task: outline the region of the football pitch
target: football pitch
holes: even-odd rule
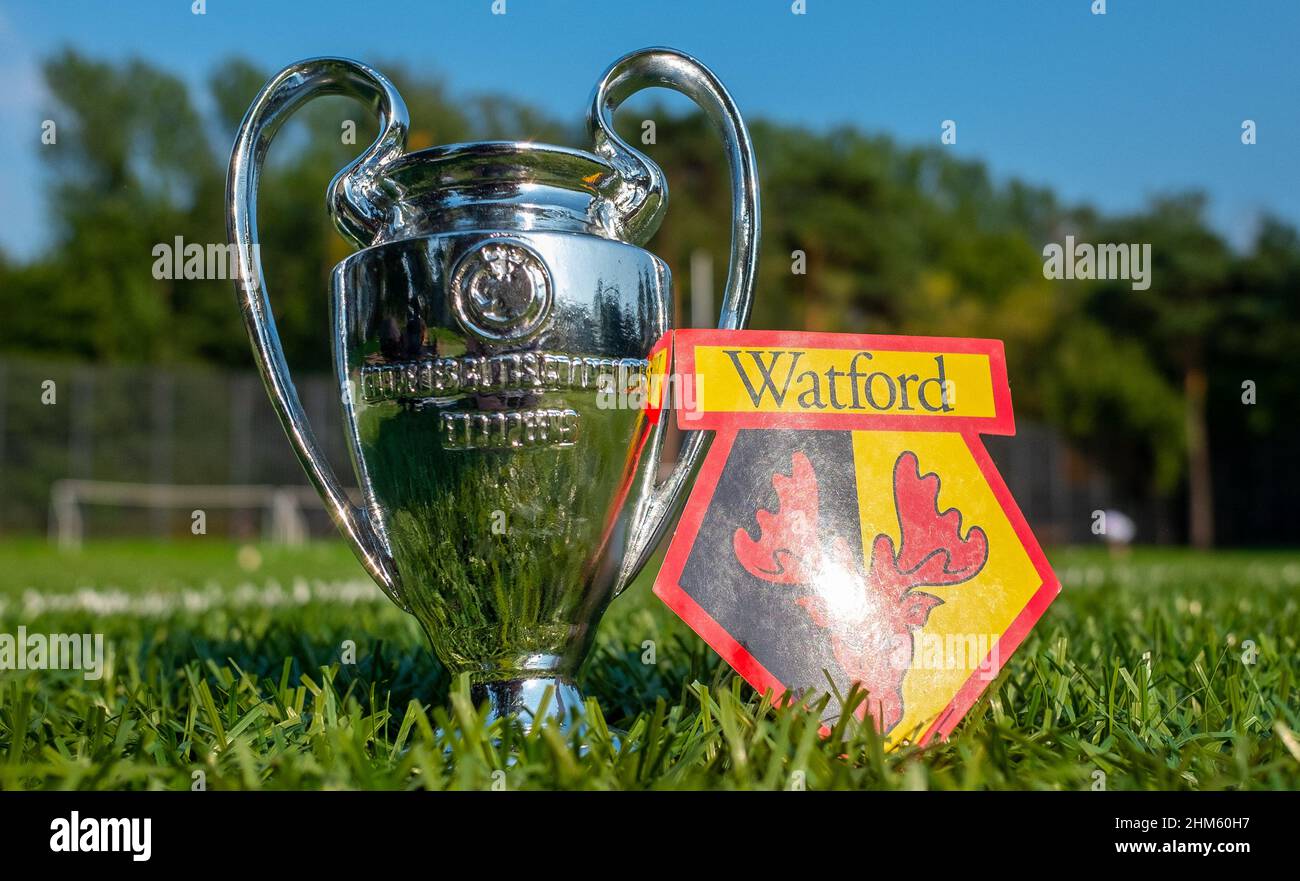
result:
[[[0,541],[0,635],[103,634],[103,665],[98,669],[30,669],[11,656],[0,672],[0,789],[526,789],[530,788],[939,789],[1300,789],[1300,660],[1300,560],[1294,553],[1139,550],[1119,561],[1092,549],[1049,553],[1063,584],[1062,594],[948,742],[886,752],[870,727],[851,720],[822,737],[816,708],[774,708],[739,679],[649,591],[654,565],[608,613],[580,681],[588,698],[588,729],[566,736],[553,727],[485,730],[463,687],[440,673],[414,620],[389,603],[339,542],[295,547],[237,544],[208,537],[171,543],[100,542],[63,554],[38,539]]]

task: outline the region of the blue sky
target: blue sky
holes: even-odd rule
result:
[[[397,59],[415,71],[443,75],[455,93],[502,92],[533,103],[557,117],[579,121],[595,79],[609,62],[631,49],[658,44],[684,48],[710,65],[730,88],[744,114],[823,128],[846,122],[911,143],[938,143],[943,119],[959,124],[955,155],[984,160],[998,177],[1015,176],[1054,188],[1067,201],[1087,200],[1108,211],[1136,210],[1151,194],[1197,186],[1210,193],[1213,223],[1236,243],[1248,242],[1262,212],[1274,212],[1300,225],[1300,64],[1296,57],[1300,12],[1298,0],[1107,0],[1107,15],[1092,15],[1089,0],[806,0],[807,15],[792,15],[790,0],[604,0],[506,0],[507,15],[491,15],[492,0],[275,3],[264,0],[208,0],[206,16],[192,15],[191,0],[0,0],[0,248],[19,256],[31,255],[47,241],[39,156],[40,120],[57,117],[40,80],[39,60],[67,44],[104,59],[144,57],[200,87],[220,59],[242,53],[269,70],[302,57],[338,53],[374,62]],[[1247,117],[1258,123],[1258,145],[1242,146],[1239,127]]]

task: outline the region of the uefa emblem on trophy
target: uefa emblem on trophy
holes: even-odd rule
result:
[[[629,54],[604,73],[587,113],[593,152],[527,142],[483,142],[405,152],[407,110],[392,84],[377,71],[354,61],[327,57],[298,62],[277,73],[260,92],[238,130],[227,181],[228,232],[238,254],[237,288],[255,357],[272,401],[307,473],[369,574],[399,606],[416,616],[449,672],[470,674],[476,701],[489,700],[493,715],[520,714],[526,725],[550,691],[549,713],[565,718],[582,703],[574,681],[604,610],[645,564],[680,506],[709,443],[705,432],[687,432],[674,471],[660,482],[659,462],[666,421],[648,409],[599,407],[599,389],[648,377],[652,356],[665,351],[674,313],[667,265],[643,247],[656,231],[668,205],[663,171],[614,133],[612,114],[627,97],[651,85],[676,89],[700,105],[721,136],[730,165],[734,225],[720,329],[741,329],[750,313],[760,228],[753,145],[731,98],[711,71],[685,53],[656,47]],[[362,504],[352,504],[309,427],[282,353],[257,252],[256,202],[259,175],[269,142],[286,118],[313,97],[346,94],[376,108],[381,126],[377,140],[331,181],[327,203],[339,230],[360,249],[334,267],[331,286],[333,351],[339,392]]]

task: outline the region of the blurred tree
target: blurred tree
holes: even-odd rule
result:
[[[117,66],[89,60],[69,50],[44,65],[48,86],[62,107],[58,143],[40,152],[52,165],[51,216],[55,227],[54,246],[39,272],[49,284],[40,295],[42,321],[50,323],[28,346],[54,334],[58,348],[105,360],[174,361],[187,345],[183,335],[194,325],[170,320],[183,307],[175,285],[152,278],[153,247],[188,231],[188,219],[207,205],[220,190],[214,155],[182,81],[136,60]],[[210,241],[211,234],[194,240]]]
[[[1300,534],[1300,508],[1294,501],[1300,486],[1300,458],[1294,453],[1300,423],[1300,374],[1292,367],[1300,342],[1300,237],[1294,227],[1269,216],[1263,219],[1251,251],[1235,259],[1221,316],[1206,342],[1209,383],[1207,415],[1214,463],[1215,505],[1224,540],[1235,544],[1285,541]]]
[[[1298,467],[1277,440],[1300,407],[1300,389],[1289,359],[1300,344],[1300,244],[1294,227],[1268,219],[1250,253],[1236,255],[1203,222],[1204,199],[1196,195],[1165,198],[1133,217],[1104,217],[1087,206],[1062,206],[1049,190],[1015,181],[995,181],[981,163],[957,160],[940,147],[911,148],[846,127],[820,131],[750,120],[762,176],[764,234],[753,323],[755,327],[992,337],[1005,340],[1018,415],[1048,420],[1143,498],[1175,496],[1186,477],[1189,535],[1200,545],[1213,541],[1216,507],[1238,519],[1255,498],[1300,490]],[[107,64],[68,51],[48,60],[44,75],[61,109],[58,146],[41,148],[49,166],[54,240],[48,252],[22,265],[0,258],[0,351],[110,362],[203,363],[247,368],[248,347],[228,279],[155,278],[152,270],[158,245],[225,243],[224,190],[227,152],[239,121],[269,73],[240,58],[223,63],[207,81],[213,118],[202,117],[183,80],[140,61]],[[329,369],[327,295],[330,269],[351,250],[333,228],[323,202],[327,183],[375,135],[375,123],[360,105],[340,97],[312,103],[286,126],[269,155],[260,202],[262,252],[278,326],[290,363],[318,371]],[[714,287],[722,288],[730,238],[729,182],[717,137],[699,114],[675,115],[659,107],[618,120],[624,136],[663,166],[672,185],[668,217],[651,247],[675,272],[680,321],[691,254],[702,248],[714,257]],[[560,123],[517,101],[494,96],[453,97],[438,80],[379,63],[395,81],[411,111],[410,149],[477,139],[516,139],[587,145],[579,119]],[[1083,241],[1152,244],[1151,288],[1135,292],[1129,282],[1046,281],[1041,248],[1069,233]],[[1243,381],[1256,386],[1258,401],[1243,411]],[[654,144],[641,140],[644,118],[656,120]]]
[[[1118,337],[1139,342],[1156,365],[1182,387],[1188,474],[1188,530],[1191,543],[1198,547],[1210,547],[1214,541],[1213,485],[1207,416],[1209,338],[1232,307],[1234,292],[1229,282],[1233,257],[1226,245],[1203,221],[1205,197],[1195,193],[1157,199],[1149,211],[1135,216],[1104,221],[1096,228],[1095,241],[1151,245],[1150,286],[1137,291],[1128,280],[1099,283],[1090,304],[1090,314]]]

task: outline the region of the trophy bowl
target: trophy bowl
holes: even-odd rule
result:
[[[741,329],[750,311],[760,225],[753,146],[732,100],[713,74],[691,57],[670,49],[645,49],[611,65],[595,89],[588,117],[594,152],[523,142],[462,144],[406,153],[407,111],[393,85],[374,69],[343,58],[310,59],[286,67],[262,88],[239,128],[227,180],[228,232],[237,254],[236,288],[260,372],[298,458],[366,570],[396,603],[416,617],[449,673],[470,675],[474,700],[489,703],[492,716],[517,716],[526,727],[545,712],[568,723],[582,705],[574,680],[606,608],[643,567],[678,510],[709,441],[703,432],[686,432],[677,462],[665,480],[657,480],[666,421],[653,392],[671,364],[672,290],[667,264],[641,246],[654,235],[667,206],[667,185],[660,169],[613,132],[612,114],[624,99],[648,85],[672,87],[697,101],[718,130],[729,160],[733,209],[731,257],[719,328]],[[325,93],[350,95],[377,109],[381,134],[329,184],[328,207],[341,233],[360,249],[335,266],[331,284],[334,367],[361,503],[355,505],[323,456],[304,415],[282,353],[260,264],[256,219],[257,184],[267,147],[283,120],[309,100]]]

